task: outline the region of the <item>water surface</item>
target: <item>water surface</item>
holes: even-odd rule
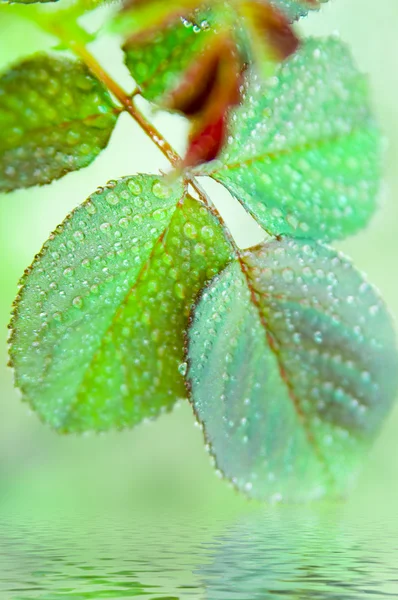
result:
[[[60,513],[50,516],[4,512],[0,516],[0,599],[15,600],[40,599],[45,600],[119,598],[144,598],[152,600],[190,599],[227,600],[305,599],[332,600],[375,598],[398,598],[398,520],[386,515],[377,518],[345,516],[339,507],[268,507],[226,517],[193,517],[171,515],[146,517],[111,513],[93,516]]]

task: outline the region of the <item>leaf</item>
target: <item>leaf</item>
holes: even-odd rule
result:
[[[251,50],[250,54],[251,62],[255,64],[256,71],[266,79],[274,74],[276,65],[286,59],[297,50],[299,44],[299,40],[285,14],[267,2],[262,2],[258,0],[240,0],[239,6],[246,30],[247,44]]]
[[[240,263],[233,262],[205,289],[195,310],[188,336],[188,373],[193,405],[219,469],[239,489],[256,498],[276,500],[306,500],[319,497],[328,492],[342,495],[353,482],[363,455],[378,431],[396,396],[398,372],[398,358],[392,322],[380,297],[347,260],[330,248],[308,240],[275,240],[245,252]]]
[[[166,3],[162,0],[127,0],[124,4],[123,8],[116,16],[109,26],[110,32],[117,33],[125,36],[136,35],[149,30],[154,30],[174,21],[181,17],[189,19],[196,10],[203,5],[205,7],[212,4],[212,0],[207,1],[195,0],[171,0]]]
[[[285,16],[267,3],[244,0],[240,0],[231,7],[226,5],[202,6],[202,10],[192,13],[181,11],[188,18],[182,18],[169,7],[171,15],[162,28],[162,23],[155,27],[130,35],[124,47],[127,66],[146,98],[168,108],[174,91],[181,88],[185,91],[191,83],[193,91],[198,87],[205,88],[211,78],[205,71],[215,69],[213,55],[222,55],[224,50],[233,47],[236,53],[241,55],[239,69],[242,70],[251,53],[253,61],[261,56],[259,67],[269,74],[274,72],[276,64],[287,57],[297,49],[298,40]],[[224,84],[230,80],[226,74]],[[143,10],[149,10],[147,3]],[[133,15],[138,11],[134,8]],[[251,46],[253,51],[249,52]]]
[[[140,175],[113,182],[93,195],[58,227],[23,278],[13,317],[10,354],[17,384],[23,395],[44,421],[64,433],[127,427],[172,408],[177,399],[186,396],[183,377],[184,335],[192,303],[202,286],[227,264],[231,251],[218,220],[198,202],[187,196],[181,186],[169,191],[155,176]]]
[[[144,97],[151,101],[160,103],[165,96],[181,84],[185,71],[195,58],[206,46],[208,38],[212,35],[205,13],[201,17],[194,22],[178,20],[171,23],[162,30],[152,30],[142,37],[130,37],[124,47],[126,65],[140,88]]]
[[[231,39],[230,32],[210,30],[202,15],[197,21],[203,24],[201,28],[192,22],[179,20],[160,32],[153,32],[140,38],[131,38],[124,48],[126,52],[126,62],[146,98],[156,102],[165,109],[177,111],[191,119],[191,124],[187,152],[180,165],[181,169],[194,166],[213,159],[217,156],[225,141],[227,128],[227,111],[239,102],[241,79],[241,61],[235,44]]]
[[[191,70],[186,77],[184,83],[171,97],[170,105],[180,110],[192,118],[191,128],[188,140],[188,148],[182,164],[183,168],[190,167],[212,160],[217,157],[223,146],[227,135],[227,119],[229,110],[238,104],[240,99],[240,89],[242,80],[240,59],[235,45],[228,36],[223,37],[220,32],[217,37],[219,43],[211,47],[210,54],[213,59],[207,61],[213,65],[209,69],[209,77],[203,87],[199,83],[200,77],[195,77]]]
[[[61,177],[67,173],[88,166],[108,143],[120,110],[114,106],[106,89],[88,70],[83,64],[66,58],[57,58],[44,54],[40,54],[21,62],[0,77],[0,129],[2,133],[0,140],[0,192],[6,192],[19,188],[45,184]]]
[[[282,66],[272,85],[263,84],[253,76],[242,106],[232,115],[229,141],[219,161],[198,170],[199,174],[208,174],[225,186],[269,233],[276,235],[284,234],[330,240],[344,237],[357,231],[366,225],[375,208],[380,172],[379,134],[370,110],[366,79],[358,72],[346,47],[338,39],[330,38],[324,41],[310,40]]]

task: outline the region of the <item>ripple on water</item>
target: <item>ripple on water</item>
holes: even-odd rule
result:
[[[398,526],[390,521],[343,520],[334,513],[303,509],[277,508],[231,519],[198,521],[179,518],[158,519],[110,518],[39,518],[0,517],[0,599],[9,600],[39,599],[43,600],[119,598],[143,598],[150,600],[196,599],[201,600],[262,600],[271,599],[304,600],[308,598],[322,600],[398,598]]]

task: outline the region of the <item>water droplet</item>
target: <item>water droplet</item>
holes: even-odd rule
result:
[[[294,281],[294,271],[290,268],[285,268],[284,270],[283,268],[282,275],[283,278],[286,282],[290,282]]]
[[[313,338],[314,340],[317,344],[321,344],[323,340],[323,337],[321,332],[320,331],[316,331],[314,334]]]
[[[97,209],[96,208],[94,204],[90,201],[88,201],[87,203],[86,201],[85,207],[86,211],[91,215],[95,214]]]
[[[119,198],[117,194],[113,192],[111,192],[106,195],[106,201],[111,205],[117,205],[119,202]]]
[[[197,231],[195,227],[192,223],[188,222],[186,224],[185,222],[184,228],[183,228],[185,236],[190,239],[194,239],[197,235]]]
[[[100,228],[101,232],[106,233],[111,229],[111,226],[109,222],[103,222],[100,226]]]
[[[178,369],[179,373],[183,376],[185,376],[186,375],[188,366],[186,362],[183,362],[179,364]]]
[[[165,199],[170,197],[170,188],[166,183],[159,181],[157,181],[152,187],[152,192],[154,196],[160,199]]]
[[[132,179],[128,181],[127,186],[130,192],[135,195],[138,195],[142,193],[142,188],[138,181],[134,179]]]
[[[78,308],[82,308],[83,304],[83,300],[81,296],[76,296],[73,300],[72,302],[74,306]]]

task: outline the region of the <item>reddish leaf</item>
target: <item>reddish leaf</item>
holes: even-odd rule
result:
[[[208,44],[204,50],[191,65],[186,72],[182,81],[165,99],[162,104],[165,108],[182,112],[185,116],[190,117],[195,115],[203,109],[209,96],[217,83],[218,74],[220,59],[220,44],[216,42]],[[214,35],[210,41],[213,42]]]
[[[205,124],[203,128],[198,131],[194,130],[190,137],[190,142],[188,150],[183,162],[183,167],[192,167],[215,159],[220,152],[224,144],[227,130],[225,116],[220,116],[216,121]]]
[[[197,81],[192,76],[193,70],[190,74],[189,85],[185,80],[180,88],[174,94],[175,103],[174,108],[181,110],[185,108],[184,114],[194,117],[189,140],[189,147],[183,163],[183,167],[191,167],[212,160],[217,157],[224,143],[226,135],[226,123],[229,110],[240,101],[240,88],[243,69],[237,49],[229,37],[225,36],[224,38],[219,37],[216,45],[212,45],[204,61],[206,65],[211,66],[205,79],[200,77],[201,67],[197,65],[195,73],[199,76]]]

